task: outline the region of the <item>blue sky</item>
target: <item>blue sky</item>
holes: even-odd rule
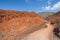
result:
[[[29,11],[42,12],[47,12],[45,11],[51,12],[55,12],[60,10],[60,0],[0,0],[0,9],[9,10],[18,10],[25,11]]]

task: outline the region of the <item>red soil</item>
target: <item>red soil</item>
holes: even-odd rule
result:
[[[9,30],[9,26],[11,26],[11,29],[13,25],[17,26],[13,28],[15,29],[12,29],[12,32],[14,30],[15,31],[19,30],[17,31],[22,30],[26,27],[27,27],[27,26],[29,23],[33,25],[39,24],[43,21],[45,20],[40,16],[38,15],[34,12],[30,12],[18,11],[5,10],[0,10],[0,23],[4,23],[3,24],[0,28],[1,29],[5,30],[3,31],[8,31]]]

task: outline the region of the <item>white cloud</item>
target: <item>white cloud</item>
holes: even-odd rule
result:
[[[47,10],[51,10],[51,6],[45,6],[47,7],[42,7],[42,9]]]
[[[45,9],[50,10],[51,8],[51,6],[46,6]]]
[[[51,9],[53,10],[60,9],[60,2],[59,2],[55,4]]]
[[[42,7],[43,10],[55,10],[60,9],[60,2],[57,2],[57,3],[52,6],[53,7],[49,6]]]

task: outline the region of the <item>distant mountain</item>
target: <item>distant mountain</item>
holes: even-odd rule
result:
[[[52,12],[39,12],[41,13],[37,13],[44,18],[48,17],[50,15],[55,14]]]
[[[52,22],[59,22],[60,20],[60,11],[55,13],[54,14],[47,17],[46,19]]]

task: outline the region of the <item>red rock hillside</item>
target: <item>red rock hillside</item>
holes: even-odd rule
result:
[[[41,28],[44,28],[39,26],[44,22],[44,18],[43,18],[39,15],[34,12],[32,12],[20,11],[6,10],[0,10],[0,40],[19,40],[24,37],[24,36],[28,34]]]

